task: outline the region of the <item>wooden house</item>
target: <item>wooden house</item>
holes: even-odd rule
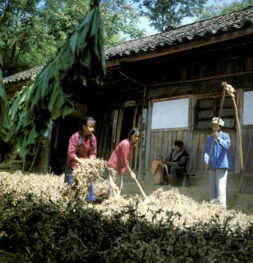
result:
[[[183,140],[190,157],[188,168],[191,171],[203,170],[203,157],[206,141],[211,132],[211,118],[218,115],[222,92],[221,82],[225,81],[233,86],[236,90],[236,100],[239,111],[240,126],[242,131],[245,172],[253,174],[253,6],[249,8],[175,28],[171,27],[166,32],[145,37],[140,39],[128,41],[105,49],[107,64],[107,76],[103,86],[87,87],[85,93],[80,95],[76,102],[76,109],[74,113],[63,120],[59,119],[53,123],[53,130],[51,138],[49,164],[56,173],[60,173],[64,171],[68,139],[78,128],[78,118],[86,114],[94,117],[97,121],[96,130],[98,156],[107,159],[115,146],[121,139],[126,138],[128,130],[134,126],[141,129],[141,140],[134,152],[131,162],[134,169],[138,171],[139,176],[145,177],[146,173],[150,171],[152,162],[159,155],[166,156],[173,146],[174,140]],[[238,131],[236,127],[234,107],[230,96],[226,95],[222,116],[225,122],[224,130],[230,134],[232,145],[232,152],[235,173],[240,173],[240,168]],[[21,80],[12,76],[4,79],[7,95],[20,84]]]

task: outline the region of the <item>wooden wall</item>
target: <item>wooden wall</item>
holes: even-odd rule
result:
[[[193,171],[203,170],[203,161],[206,144],[208,138],[211,134],[211,129],[207,129],[199,130],[194,128],[194,106],[198,98],[203,98],[203,96],[199,96],[189,95],[189,111],[188,128],[174,129],[162,129],[152,130],[150,123],[149,126],[150,137],[148,138],[147,145],[149,153],[146,162],[149,162],[146,165],[146,169],[150,169],[153,160],[156,160],[158,156],[166,157],[173,147],[175,140],[180,140],[184,141],[184,145],[186,150],[190,155],[190,159],[188,163],[188,170]],[[236,151],[238,150],[236,145],[238,141],[236,137],[236,129],[227,129],[223,132],[229,133],[231,141],[231,148],[234,168],[239,165],[238,159],[239,155],[238,154],[237,163],[235,160]],[[149,104],[150,109],[149,112],[150,116],[152,113],[152,101]],[[153,117],[149,116],[150,120]],[[250,133],[248,130],[246,134]],[[251,138],[253,141],[253,134]],[[211,94],[208,95],[210,98]],[[245,142],[245,147],[247,147]]]
[[[147,167],[151,167],[151,165],[152,161],[156,159],[159,155],[162,155],[164,159],[165,158],[174,146],[174,141],[177,140],[181,140],[185,142],[186,142],[188,129],[167,129],[162,130],[153,130],[151,131],[150,152],[149,166]],[[185,149],[189,152],[187,148]]]
[[[245,172],[248,173],[253,173],[253,126],[244,126],[242,130],[242,138],[244,162]]]
[[[199,170],[203,170],[203,161],[206,144],[208,138],[211,134],[211,131],[195,131],[193,134],[193,141],[192,148],[190,152],[191,154],[190,159],[191,157],[191,163],[190,170],[194,171]],[[233,165],[235,169],[235,161],[236,141],[236,135],[235,130],[231,130],[227,131],[223,131],[229,133],[231,141],[231,149],[233,161]]]
[[[148,166],[150,169],[152,161],[156,159],[160,155],[162,155],[164,159],[170,151],[174,145],[174,140],[181,140],[185,142],[185,145],[187,145],[187,141],[188,129],[175,129],[171,130],[151,130],[150,153],[149,164]],[[211,135],[211,131],[195,131],[193,134],[192,148],[185,147],[190,156],[189,167],[190,171],[203,170],[203,158],[208,137]],[[249,143],[253,144],[253,132],[248,130],[244,130],[244,137],[247,133],[249,139],[245,140],[244,145],[244,151],[247,156],[245,164],[248,170],[253,168],[253,157],[251,159],[247,151],[251,151],[251,156],[253,156],[253,147],[249,147]],[[231,141],[231,149],[234,168],[235,166],[235,162],[236,140],[236,134],[235,130],[225,131],[225,132],[229,133]]]

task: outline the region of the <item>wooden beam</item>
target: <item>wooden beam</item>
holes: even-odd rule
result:
[[[127,75],[120,70],[121,71],[119,71],[122,76],[131,81],[141,86],[147,85],[146,84],[139,81]]]
[[[215,76],[203,79],[196,79],[188,81],[182,81],[167,83],[163,83],[162,87],[157,88],[149,89],[148,99],[152,99],[153,100],[157,99],[161,97],[166,100],[165,97],[170,98],[175,98],[175,97],[179,98],[187,95],[182,94],[194,94],[196,95],[205,92],[205,94],[208,90],[214,94],[215,90],[213,89],[214,85],[217,85],[216,91],[221,91],[218,88],[222,80],[226,79],[227,82],[229,77],[231,82],[233,82],[234,86],[244,85],[243,86],[247,87],[249,81],[245,83],[241,77],[242,76],[248,75],[247,79],[253,77],[253,71],[248,72],[241,72],[230,74]],[[234,80],[233,77],[238,77]],[[187,89],[188,93],[185,93]],[[203,89],[205,85],[205,90]]]
[[[246,72],[238,72],[226,74],[214,76],[202,78],[188,80],[182,81],[178,81],[170,82],[160,83],[149,85],[150,88],[155,87],[165,86],[170,85],[180,84],[189,83],[197,82],[209,80],[221,78],[231,77],[245,75],[252,74],[253,72],[253,71],[248,71]]]
[[[118,121],[117,128],[116,143],[117,146],[120,141],[121,130],[123,117],[124,112],[124,108],[123,108],[121,109],[120,109]]]

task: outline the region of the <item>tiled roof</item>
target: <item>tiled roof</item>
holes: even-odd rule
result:
[[[251,6],[242,10],[226,14],[209,19],[200,21],[190,24],[179,27],[166,32],[149,36],[135,40],[128,41],[111,47],[107,48],[105,53],[106,55],[106,59],[108,60],[121,57],[125,57],[134,55],[140,52],[147,52],[156,50],[163,47],[167,47],[191,41],[195,39],[201,39],[205,38],[209,36],[230,32],[238,30],[248,26],[252,26],[253,22],[253,6]]]
[[[107,61],[117,58],[132,56],[142,52],[148,52],[157,50],[160,48],[172,46],[186,42],[189,42],[195,39],[203,39],[215,35],[231,32],[248,27],[253,26],[253,6],[241,10],[215,17],[179,27],[166,32],[153,35],[134,40],[131,40],[120,44],[105,48],[105,55]],[[39,66],[23,72],[4,78],[4,83],[7,84],[29,79],[34,75],[41,71],[43,67]]]
[[[39,73],[42,70],[43,66],[38,66],[33,68],[32,68],[28,70],[21,72],[18,73],[4,78],[3,81],[5,85],[8,84],[14,83],[16,82],[23,81],[31,79],[32,76],[36,76],[38,72]]]

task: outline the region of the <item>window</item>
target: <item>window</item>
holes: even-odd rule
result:
[[[243,105],[243,125],[253,125],[253,91],[248,91],[250,92],[244,92]]]
[[[152,116],[151,129],[156,129],[177,128],[187,128],[188,126],[188,119],[189,103],[189,99],[180,99],[176,100],[172,100],[159,102],[154,102],[153,105]]]
[[[222,97],[214,97],[216,98],[205,99],[201,99],[197,101],[196,109],[195,128],[198,129],[207,129],[211,128],[211,120],[214,116],[218,117],[220,108],[221,98]],[[224,127],[227,128],[235,128],[235,116],[233,102],[231,98],[232,97],[225,97],[222,111],[221,116],[221,117],[224,121]]]

